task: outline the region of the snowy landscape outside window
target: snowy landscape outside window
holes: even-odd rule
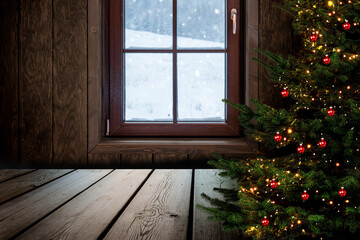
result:
[[[241,102],[240,87],[240,54],[241,30],[233,35],[230,9],[241,7],[239,1],[231,0],[158,0],[151,1],[145,0],[110,0],[110,121],[111,135],[135,136],[236,136],[240,134],[237,125],[236,114],[223,103],[221,99],[231,99],[235,102]]]

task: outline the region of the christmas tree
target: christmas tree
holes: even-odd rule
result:
[[[211,202],[212,207],[199,206],[209,212],[212,219],[223,221],[224,230],[239,229],[243,236],[256,239],[354,239],[360,235],[360,174],[358,170],[360,162],[360,63],[360,0],[335,0],[331,1],[319,0],[285,0],[281,8],[294,16],[293,27],[296,35],[303,43],[295,55],[285,57],[260,50],[270,61],[268,62],[258,61],[269,70],[271,78],[275,83],[275,89],[283,98],[286,108],[278,109],[254,100],[255,110],[247,106],[224,101],[240,111],[239,121],[247,135],[263,145],[263,150],[258,157],[239,160],[227,160],[218,156],[218,160],[209,162],[214,166],[223,170],[221,174],[238,180],[239,188],[235,190],[225,189],[213,189],[223,194],[224,199],[214,199],[204,194],[202,196]]]

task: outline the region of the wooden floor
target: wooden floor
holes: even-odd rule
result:
[[[212,187],[236,187],[234,183],[217,175],[217,170],[119,170],[49,170],[15,169],[17,170],[0,170],[0,239],[89,239],[159,239],[163,240],[180,239],[237,239],[237,233],[222,233],[220,223],[207,220],[207,214],[196,207],[197,204],[206,204],[199,195],[203,192],[213,196],[218,196],[212,191]]]

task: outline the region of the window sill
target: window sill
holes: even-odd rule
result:
[[[237,154],[252,155],[256,153],[256,149],[249,144],[244,138],[104,138],[89,152],[99,154],[110,153],[124,154],[141,153],[152,153],[150,154],[163,153],[188,154],[207,154],[215,152],[219,154]]]

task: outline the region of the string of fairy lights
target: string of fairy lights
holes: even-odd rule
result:
[[[331,118],[339,114],[344,107],[340,104],[337,105],[327,106],[328,99],[326,97],[332,89],[318,90],[317,96],[311,96],[308,92],[309,88],[316,88],[314,81],[311,77],[311,67],[314,66],[314,61],[317,61],[324,66],[331,66],[332,62],[332,55],[337,54],[343,62],[349,63],[353,61],[359,61],[359,54],[347,51],[341,47],[335,45],[334,41],[328,42],[323,38],[328,34],[320,26],[318,29],[314,28],[308,28],[304,29],[304,45],[314,56],[310,57],[311,61],[306,69],[302,69],[305,77],[303,82],[305,90],[291,88],[285,84],[280,76],[279,81],[279,85],[281,89],[280,93],[283,98],[287,98],[292,94],[295,98],[310,99],[304,102],[312,103],[320,101],[323,105],[323,110],[327,117]],[[354,4],[351,0],[347,1],[328,1],[327,6],[329,10],[325,22],[329,24],[333,23],[341,25],[342,31],[346,32],[358,27],[359,23],[345,17],[339,9],[347,4]],[[328,145],[327,141],[321,132],[321,134],[315,147],[313,142],[299,142],[296,151],[298,155],[298,170],[294,174],[290,171],[284,171],[285,174],[291,176],[294,180],[291,184],[300,183],[302,175],[300,168],[301,164],[305,159],[301,157],[306,153],[312,152],[314,156]],[[266,178],[265,190],[260,190],[258,187],[254,186],[247,189],[241,186],[240,187],[239,193],[251,194],[259,196],[262,191],[266,194],[270,192],[273,194],[282,182],[277,174],[272,179]],[[347,192],[344,187],[340,187],[337,194],[339,199],[332,197],[322,197],[321,202],[325,203],[324,209],[330,206],[336,206],[339,213],[342,205],[343,204],[347,205],[351,202],[347,197]],[[285,127],[275,133],[273,139],[279,146],[283,146],[293,142],[298,142],[297,140],[291,137],[295,130],[291,127]],[[314,15],[314,19],[318,19],[320,15],[311,10],[319,7],[315,4],[305,10],[300,1],[294,7],[299,8],[297,22],[305,14],[310,13],[310,15]],[[297,214],[294,214],[288,226],[281,230],[287,231],[294,229],[296,225],[301,226],[305,220],[300,218]],[[339,101],[345,98],[347,93],[360,94],[359,90],[354,90],[349,83],[343,90],[339,90],[338,95]],[[271,224],[271,218],[280,212],[275,209],[275,213],[264,217],[261,221],[261,225],[265,227]],[[310,189],[306,189],[298,195],[304,203],[313,197],[309,193]],[[334,164],[335,167],[341,167],[340,161],[326,160],[327,163]],[[249,227],[248,232],[258,231],[259,225]],[[283,201],[286,197],[275,194]],[[303,109],[310,109],[310,105],[305,105]],[[319,190],[314,190],[315,195],[320,194]],[[302,233],[306,232],[305,228],[300,228]],[[275,200],[269,200],[270,203],[275,204]],[[265,159],[259,158],[257,160],[261,162]],[[332,88],[336,87],[334,82]],[[300,105],[296,109],[300,110]],[[313,151],[314,147],[318,151]],[[359,148],[355,150],[359,153]],[[348,116],[345,112],[344,117]],[[322,153],[324,157],[327,154]],[[252,168],[247,171],[251,172]],[[295,105],[299,105],[297,101]],[[262,141],[258,137],[257,140]],[[277,160],[271,159],[275,162]]]

